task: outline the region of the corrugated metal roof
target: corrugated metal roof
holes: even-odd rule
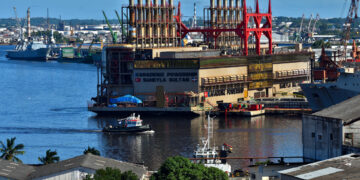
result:
[[[328,175],[339,172],[344,171],[343,169],[339,169],[331,167],[327,167],[329,168],[326,168],[315,171],[308,173],[303,174],[296,176],[297,178],[309,180],[310,179],[312,179],[323,176]]]
[[[360,100],[360,95],[357,96],[353,97],[341,103],[331,106],[330,107],[320,111],[312,114],[312,115],[337,119],[343,120],[342,121],[346,124],[350,124],[360,119],[360,103],[359,105]]]
[[[354,154],[347,155],[334,158],[305,165],[299,167],[293,168],[287,170],[279,171],[280,174],[295,178],[296,179],[309,179],[316,180],[339,179],[357,179],[360,175],[360,155]]]

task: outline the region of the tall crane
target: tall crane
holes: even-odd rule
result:
[[[311,14],[308,26],[307,33],[310,33],[310,30],[313,17],[313,14]]]
[[[315,19],[314,22],[313,27],[311,33],[314,34],[316,27],[317,22],[320,20],[320,16],[321,15],[317,14]]]
[[[303,24],[305,17],[304,13],[302,16],[301,24],[300,22],[300,27],[298,33],[296,37],[296,42],[300,42],[302,34],[303,29],[301,28],[303,28]]]
[[[110,31],[112,38],[113,43],[116,44],[117,42],[117,34],[113,32],[112,28],[109,21],[108,20],[108,19],[104,11],[102,11],[105,19]]]
[[[122,34],[121,32],[122,36],[122,41],[124,38],[125,36],[126,38],[126,32],[125,28],[123,24],[123,22],[119,15],[117,10],[115,10],[115,12],[117,16],[117,17],[122,29]]]
[[[18,17],[16,7],[13,7],[15,16],[16,24],[16,28],[19,28],[20,32],[19,30],[20,35],[19,33],[19,39],[24,39],[22,37],[23,33],[22,32],[22,28],[20,24],[20,19]]]
[[[345,56],[345,61],[347,58],[347,42],[349,41],[350,37],[351,26],[352,26],[354,19],[357,19],[358,17],[358,13],[357,13],[359,5],[359,0],[351,0],[351,4],[349,10],[346,20],[344,28],[344,33],[342,39],[342,45],[344,46],[343,53],[344,58]]]

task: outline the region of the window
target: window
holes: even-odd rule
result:
[[[321,140],[322,139],[322,135],[318,135],[318,140]]]
[[[333,134],[331,132],[330,136],[330,140],[333,140]]]
[[[313,132],[312,134],[312,138],[315,138],[315,133]]]

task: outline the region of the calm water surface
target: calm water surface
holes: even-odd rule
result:
[[[87,101],[96,94],[96,69],[93,65],[79,64],[65,64],[54,62],[38,62],[7,60],[5,56],[5,50],[13,48],[12,46],[0,46],[0,141],[4,141],[8,138],[17,137],[16,143],[24,143],[26,153],[19,158],[25,163],[38,163],[38,156],[44,156],[46,149],[56,150],[61,159],[67,159],[82,154],[88,145],[99,149],[103,156],[136,163],[143,163],[152,170],[156,170],[166,158],[170,156],[181,155],[190,158],[194,149],[199,142],[201,137],[206,136],[204,125],[207,121],[202,117],[192,119],[184,117],[167,117],[155,116],[144,119],[145,123],[150,123],[155,130],[154,134],[131,135],[111,134],[102,133],[99,131],[106,122],[115,120],[115,118],[107,117],[98,117],[93,113],[87,111]],[[265,117],[261,116],[253,118],[215,118],[214,123],[215,144],[220,145],[225,142],[233,146],[233,153],[229,156],[238,157],[261,156],[302,156],[301,131],[301,118],[291,116],[275,116]],[[248,165],[248,161],[229,160],[235,169]]]

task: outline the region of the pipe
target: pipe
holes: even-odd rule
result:
[[[211,20],[210,18],[211,23],[211,27],[214,27],[215,25],[215,0],[210,0],[210,16]]]
[[[175,27],[173,25],[173,17],[174,13],[173,10],[174,12],[173,0],[171,0],[167,1],[169,2],[169,14],[168,16],[169,20],[168,18],[169,22],[169,36],[170,38],[174,38],[175,36]]]

